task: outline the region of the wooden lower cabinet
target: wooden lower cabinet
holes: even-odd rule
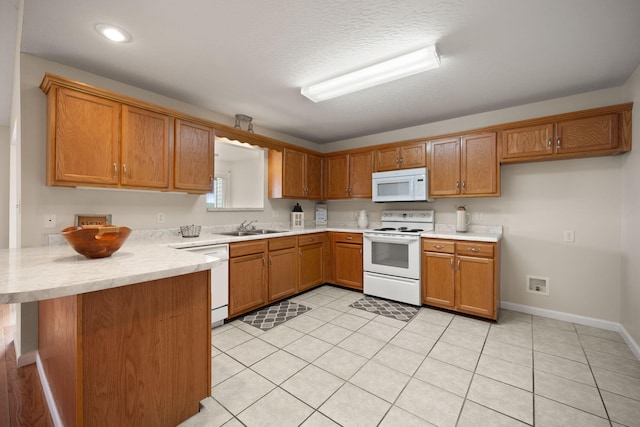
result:
[[[423,239],[422,274],[422,303],[496,320],[499,307],[499,275],[500,243],[443,240],[435,239]]]
[[[326,240],[325,233],[317,233],[298,237],[298,251],[299,255],[298,272],[298,291],[301,292],[307,290],[324,283],[327,257]]]
[[[116,426],[133,425],[174,426],[199,412],[199,401],[211,395],[210,271],[195,273],[82,294],[45,300],[38,303],[39,317],[39,357],[53,395],[63,426]]]
[[[296,237],[283,237],[269,240],[268,267],[269,274],[268,291],[268,299],[269,303],[291,296],[298,292],[297,267],[297,250],[296,252],[297,241]]]
[[[230,243],[229,278],[229,318],[233,317],[260,307],[268,303],[268,281],[266,257],[267,246],[266,239],[257,241]]]
[[[340,285],[359,290],[363,290],[363,257],[362,252],[363,248],[362,241],[362,234],[354,233],[330,232],[332,268],[331,282]]]

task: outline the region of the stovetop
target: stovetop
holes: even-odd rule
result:
[[[381,227],[366,231],[372,233],[395,234],[401,234],[416,235],[426,231],[432,231],[434,228],[434,210],[409,210],[405,211],[397,210],[388,210],[382,212],[382,218]]]

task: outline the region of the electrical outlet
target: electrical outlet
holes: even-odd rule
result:
[[[564,242],[575,242],[575,234],[573,230],[565,230],[564,233]]]
[[[44,227],[47,228],[55,228],[57,223],[55,214],[45,214],[44,217]]]
[[[157,223],[161,224],[164,223],[165,223],[165,214],[162,212],[158,212],[157,215]]]

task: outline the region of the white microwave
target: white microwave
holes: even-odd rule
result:
[[[393,202],[416,201],[432,201],[428,196],[428,168],[416,168],[383,172],[377,172],[372,174],[372,202]]]

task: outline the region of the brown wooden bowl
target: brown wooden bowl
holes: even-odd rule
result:
[[[131,232],[130,228],[121,226],[103,225],[92,225],[88,226],[74,226],[68,227],[62,230],[62,234],[67,241],[75,251],[89,259],[109,257],[118,250],[126,240]]]

